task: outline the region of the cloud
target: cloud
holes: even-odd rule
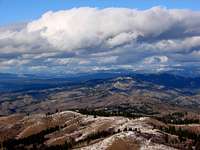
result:
[[[1,68],[6,68],[6,71],[13,68],[13,64],[17,64],[21,70],[26,71],[34,72],[35,70],[39,71],[45,69],[54,72],[56,71],[71,72],[92,71],[102,69],[108,70],[110,69],[155,70],[165,70],[182,68],[190,66],[194,68],[198,68],[200,63],[199,55],[200,51],[200,12],[189,10],[169,9],[161,7],[155,7],[146,10],[142,10],[123,8],[108,8],[102,9],[86,7],[76,8],[64,10],[54,12],[50,11],[44,14],[38,19],[30,22],[2,27],[0,29],[0,64]]]
[[[166,56],[153,56],[151,57],[145,58],[144,61],[145,64],[153,64],[157,63],[161,64],[169,62],[168,61],[168,57]]]

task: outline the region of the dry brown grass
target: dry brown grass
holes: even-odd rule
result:
[[[110,121],[105,121],[105,122],[99,125],[96,130],[99,131],[103,131],[109,128],[112,124]]]
[[[7,116],[3,117],[0,117],[0,125],[3,125],[14,124],[18,121],[22,119],[24,116],[21,114],[16,114],[14,115]]]
[[[121,139],[119,138],[115,140],[112,144],[113,145],[111,145],[105,150],[139,150],[140,148],[140,144],[136,141],[135,141],[128,139],[124,138],[126,139]]]
[[[46,126],[43,124],[38,124],[30,126],[29,126],[22,131],[18,136],[17,138],[24,138],[30,136],[34,134],[36,134],[46,129]]]

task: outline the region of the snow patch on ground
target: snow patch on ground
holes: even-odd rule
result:
[[[111,146],[113,142],[117,139],[122,139],[127,138],[133,141],[136,141],[140,143],[139,146],[140,144],[140,150],[175,150],[175,149],[164,145],[151,142],[151,140],[148,140],[142,137],[138,137],[134,132],[130,131],[126,132],[124,132],[116,134],[97,143],[90,145],[89,146],[77,149],[78,150],[105,150],[110,146]]]
[[[151,139],[147,139],[139,135],[138,132],[141,133],[151,134],[152,135],[159,136],[162,134],[156,131],[158,130],[153,129],[153,127],[147,123],[147,122],[149,118],[147,117],[143,117],[136,119],[129,119],[121,117],[109,117],[110,120],[113,122],[111,126],[115,128],[116,132],[119,128],[122,132],[115,134],[97,143],[81,148],[77,149],[80,150],[105,150],[110,146],[111,146],[113,142],[117,139],[125,139],[125,138],[133,141],[137,141],[139,143],[140,147],[141,150],[175,150],[175,149],[164,145],[152,142]],[[94,119],[89,117],[85,119],[88,121],[96,120],[101,121],[108,119],[108,118],[100,117]],[[138,130],[136,131],[122,131],[126,128],[129,129],[129,128],[136,129]]]

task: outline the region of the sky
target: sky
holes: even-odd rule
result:
[[[39,18],[42,14],[50,10],[55,11],[67,9],[75,7],[96,7],[100,8],[113,7],[123,7],[130,8],[147,9],[156,6],[164,6],[168,8],[176,8],[185,9],[200,10],[199,0],[0,0],[0,25],[5,25],[18,22],[24,22],[31,21],[31,20]]]
[[[121,1],[115,0],[55,0],[0,0],[0,72],[21,73],[46,73],[61,74],[87,72],[122,69],[126,70],[150,72],[182,71],[200,73],[200,6],[197,0],[125,0]]]

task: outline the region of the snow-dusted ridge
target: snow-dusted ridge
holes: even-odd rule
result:
[[[87,140],[88,136],[98,132],[107,131],[111,133],[107,136],[101,137],[97,139],[92,139],[87,145],[83,144],[75,145],[74,149],[83,150],[100,150],[115,149],[115,146],[121,145],[123,150],[125,146],[126,147],[130,148],[134,146],[136,150],[138,149],[145,150],[164,150],[166,149],[171,150],[175,149],[162,144],[163,142],[164,134],[157,129],[155,129],[151,123],[155,121],[151,118],[147,117],[143,117],[135,119],[131,119],[123,117],[102,117],[98,116],[96,117],[88,115],[84,115],[76,112],[70,111],[64,111],[49,115],[40,114],[25,116],[21,119],[15,122],[20,126],[14,137],[17,139],[27,137],[33,134],[36,134],[48,128],[52,127],[59,126],[59,129],[45,135],[46,139],[47,140],[43,143],[48,146],[59,145],[63,144],[70,139],[73,138],[75,142]],[[9,127],[8,130],[12,130],[12,127]]]

